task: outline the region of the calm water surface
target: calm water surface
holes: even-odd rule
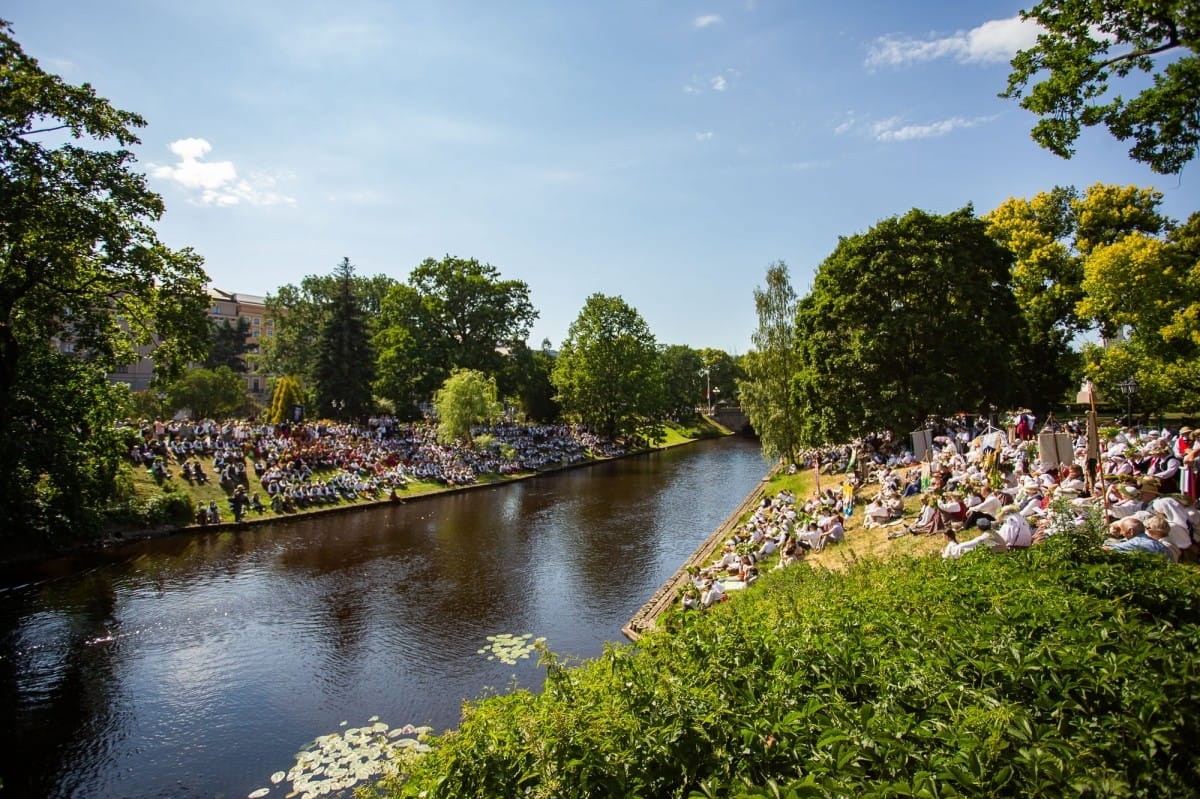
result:
[[[535,657],[507,666],[478,654],[488,635],[504,633],[543,635],[556,653],[594,658],[608,641],[623,641],[619,629],[758,483],[766,471],[756,441],[724,439],[486,489],[338,516],[139,544],[89,561],[63,559],[5,579],[0,595],[0,766],[6,796],[169,797],[244,797],[293,764],[295,753],[313,738],[378,717],[393,726],[430,724],[439,731],[457,725],[462,701],[515,684],[538,691],[544,678]]]

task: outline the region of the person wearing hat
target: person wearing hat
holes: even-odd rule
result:
[[[959,543],[953,528],[947,527],[942,531],[947,541],[942,553],[943,559],[957,559],[966,553],[985,546],[995,553],[1001,553],[1007,550],[1006,544],[992,528],[992,523],[991,519],[984,517],[977,520],[976,525],[980,531],[978,535],[967,541]]]
[[[1179,473],[1181,466],[1180,458],[1166,444],[1156,444],[1152,450],[1152,457],[1146,468],[1145,474],[1155,478],[1158,482],[1159,493],[1163,494],[1178,493],[1180,480]]]
[[[1182,426],[1175,443],[1175,450],[1181,461],[1180,478],[1180,492],[1195,501],[1200,493],[1200,440],[1195,439],[1192,427]]]

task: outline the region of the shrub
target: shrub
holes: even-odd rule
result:
[[[1200,695],[1195,690],[1195,652],[1200,645],[1200,575],[1189,567],[1171,567],[1158,558],[1083,550],[1086,527],[1030,550],[999,556],[980,551],[958,560],[865,561],[840,574],[797,566],[762,576],[755,588],[703,613],[680,614],[675,632],[648,635],[635,647],[611,647],[597,660],[568,669],[546,652],[547,682],[540,696],[523,691],[467,704],[460,728],[442,737],[408,777],[383,786],[396,795],[455,796],[1011,796],[1044,795],[1196,796],[1200,765],[1194,741],[1200,739]]]

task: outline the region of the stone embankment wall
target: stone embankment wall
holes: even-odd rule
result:
[[[677,589],[689,579],[687,568],[694,565],[702,569],[712,559],[716,552],[731,535],[741,519],[751,513],[760,503],[770,478],[774,473],[773,469],[719,527],[704,541],[697,548],[684,564],[663,584],[622,629],[622,633],[630,640],[635,642],[644,634],[654,629],[658,617],[677,600]]]

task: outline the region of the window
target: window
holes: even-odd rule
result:
[[[260,317],[254,317],[253,320],[253,325],[257,326],[261,324],[261,320]]]
[[[214,305],[212,309],[211,313],[215,315],[221,315],[221,309],[220,305]]]
[[[266,326],[269,327],[273,327],[274,323],[274,322],[273,318],[268,318],[266,321]]]
[[[256,338],[260,336],[260,332],[257,328],[252,331],[252,336]]]
[[[274,331],[272,330],[267,330],[267,336],[269,337],[273,337]]]

